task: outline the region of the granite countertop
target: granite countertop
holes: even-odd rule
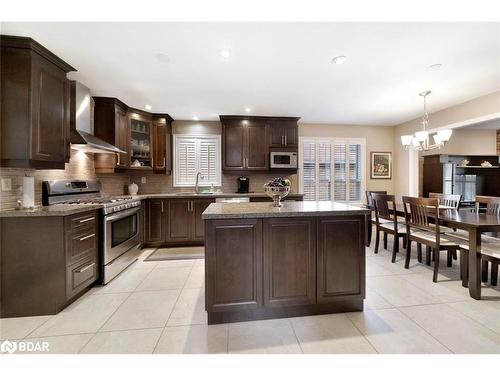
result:
[[[85,205],[78,205],[60,204],[49,206],[42,206],[31,209],[8,210],[4,211],[0,211],[0,218],[17,217],[25,217],[60,216],[65,216],[83,212],[86,212],[102,208],[103,206],[99,204]]]
[[[272,207],[271,203],[264,202],[246,203],[211,203],[202,215],[203,219],[234,219],[278,217],[300,217],[323,216],[350,215],[366,215],[371,214],[369,210],[364,208],[330,201],[300,201],[290,202],[284,201],[282,207],[277,208]]]
[[[257,197],[269,197],[266,193],[262,192],[258,193],[257,192],[247,193],[236,193],[218,192],[210,194],[206,193],[177,192],[175,193],[162,193],[140,194],[132,197],[138,198],[142,200],[150,198],[209,198],[242,197],[250,197],[248,198]],[[301,198],[305,194],[297,193],[290,193],[286,198]],[[130,195],[124,195],[118,197],[131,197]]]

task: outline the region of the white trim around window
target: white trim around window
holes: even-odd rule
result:
[[[357,204],[362,202],[366,188],[366,138],[342,138],[320,137],[299,137],[299,191],[305,194],[304,190],[304,179],[305,173],[310,175],[308,177],[309,183],[306,195],[309,195],[309,199],[318,200],[332,200]],[[351,172],[350,168],[353,163],[346,162],[351,157],[357,157],[358,155],[360,160],[356,163],[355,170],[359,168],[361,181],[359,191],[352,191],[352,186],[356,186],[356,180],[350,177]],[[309,165],[304,165],[304,145],[309,144],[308,153]],[[345,159],[340,161],[336,159],[340,155]]]
[[[195,185],[196,176],[197,172],[201,172],[203,177],[199,182],[199,186],[221,186],[221,135],[215,135],[173,134],[173,187],[191,187]]]

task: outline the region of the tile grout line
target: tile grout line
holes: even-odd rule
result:
[[[287,318],[288,321],[291,327],[296,339],[302,354],[304,354],[304,352],[300,341],[295,330],[293,323],[290,318]]]
[[[417,321],[413,319],[407,314],[398,307],[396,309],[409,319],[419,327],[427,333],[438,342],[451,352],[451,353],[456,354],[458,354],[455,352],[444,343],[436,337],[429,331],[424,327],[417,322]],[[433,304],[436,305],[444,305],[444,303],[436,303],[438,304]]]
[[[349,314],[345,313],[344,314],[349,321],[350,321],[352,325],[362,336],[375,351],[376,354],[381,354],[376,348],[365,334],[358,328],[354,322],[349,316]],[[362,312],[364,312],[363,310]]]
[[[176,300],[168,317],[166,320],[162,330],[154,346],[151,354],[154,354],[163,335],[164,334],[167,327],[168,322],[177,304],[187,282],[189,278],[189,277],[193,271],[194,265],[193,265],[184,283],[182,288],[180,290]]]
[[[446,305],[455,311],[462,315],[466,318],[476,323],[490,331],[495,334],[495,335],[500,337],[500,333],[497,332],[493,330],[489,327],[485,325],[481,322],[468,315],[450,305],[453,303],[457,303],[455,302],[447,302]],[[460,302],[465,302],[463,301],[457,301]]]

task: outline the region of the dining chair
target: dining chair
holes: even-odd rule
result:
[[[481,273],[483,282],[487,282],[488,280],[489,263],[491,263],[491,285],[496,286],[498,278],[498,273],[500,261],[500,239],[483,234],[481,237],[482,246],[481,247]],[[500,216],[500,197],[480,196],[476,196],[475,203],[475,209],[476,213],[482,213],[489,215]],[[469,243],[468,234],[464,236],[463,234],[457,233],[451,233],[446,236],[458,243],[460,247],[466,251],[469,251]],[[467,272],[467,266],[465,272]]]
[[[372,215],[370,219],[370,223],[368,228],[367,239],[367,246],[371,245],[372,234],[373,230],[373,225],[376,225],[375,214],[375,210],[373,204],[373,200],[371,196],[372,193],[385,194],[387,194],[387,191],[365,191],[366,198],[366,202],[368,209],[370,209],[372,213]]]
[[[450,209],[456,211],[459,209],[462,196],[461,194],[449,194],[437,193],[429,192],[429,198],[437,198],[440,206],[447,206],[452,208]],[[457,251],[449,251],[447,257],[447,264],[450,268],[452,264],[452,259],[457,259]],[[454,229],[453,231],[458,233],[462,235],[468,235],[468,233]]]
[[[449,239],[442,237],[442,232],[447,232],[446,230],[442,230],[439,221],[439,200],[436,198],[421,198],[404,196],[403,201],[406,224],[406,232],[407,240],[405,264],[405,268],[409,268],[411,253],[411,243],[415,242],[418,244],[425,245],[433,249],[434,268],[433,273],[433,282],[437,282],[440,259],[440,252],[445,251],[462,250],[459,245]]]
[[[399,221],[398,220],[396,208],[396,200],[394,195],[381,194],[377,193],[372,193],[371,196],[374,204],[375,210],[376,236],[375,253],[378,253],[380,238],[380,232],[384,232],[384,243],[386,248],[387,239],[386,239],[388,234],[393,235],[394,238],[392,254],[392,263],[394,263],[396,259],[396,254],[399,250],[399,239],[403,237],[403,247],[406,247],[406,229],[405,224]]]

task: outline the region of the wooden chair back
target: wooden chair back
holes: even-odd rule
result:
[[[372,200],[374,205],[375,213],[377,224],[379,224],[379,219],[383,219],[393,221],[395,224],[397,221],[396,204],[396,200],[394,195],[390,195],[377,193],[371,193]]]
[[[374,207],[373,200],[371,195],[372,193],[381,194],[387,194],[387,191],[365,191],[367,206],[370,207],[374,212]]]
[[[422,198],[403,196],[403,200],[407,229],[407,233],[411,233],[411,229],[436,233],[436,245],[439,246],[440,233],[439,224],[439,200],[436,198]]]
[[[486,207],[486,212],[484,212],[488,215],[500,216],[500,197],[480,196],[476,196],[476,212],[480,212],[479,210],[481,205],[485,205]]]
[[[437,198],[439,202],[439,205],[447,206],[452,207],[456,210],[458,210],[462,196],[459,194],[451,194],[433,193],[429,193],[429,198]]]

